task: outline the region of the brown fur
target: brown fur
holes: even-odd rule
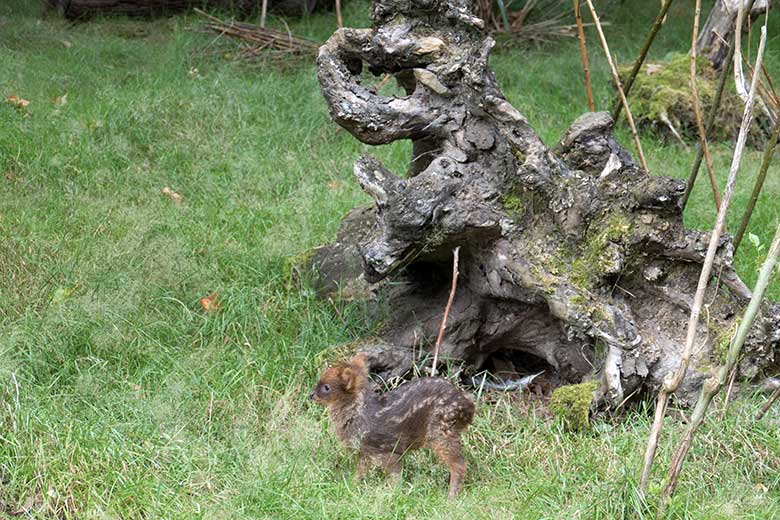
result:
[[[375,394],[368,386],[368,372],[363,354],[359,354],[348,361],[327,369],[309,396],[317,403],[325,406],[329,409],[332,428],[341,442],[358,453],[357,479],[362,479],[372,463],[378,463],[389,475],[399,475],[401,470],[401,458],[407,451],[428,446],[450,470],[449,498],[456,496],[466,473],[466,463],[462,453],[461,434],[473,419],[475,404],[466,394],[442,378],[420,378],[383,394]]]

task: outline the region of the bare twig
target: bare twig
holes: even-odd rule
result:
[[[507,34],[511,31],[510,25],[505,4],[504,4],[503,0],[496,0],[501,14],[504,30]]]
[[[755,420],[757,421],[761,420],[771,407],[774,403],[780,396],[780,386],[774,390],[774,391],[767,402],[764,405],[761,410],[756,416]]]
[[[261,6],[260,27],[261,28],[265,28],[268,0],[262,0]]]
[[[673,1],[674,0],[661,0],[661,8],[646,38],[640,53],[635,62],[629,75],[624,84],[624,95],[628,96],[632,87],[633,83],[641,68],[645,60],[651,46],[656,36],[664,22],[668,11]],[[619,97],[615,100],[612,115],[613,120],[617,121],[622,109],[621,99]]]
[[[715,96],[710,107],[705,128],[705,133],[709,135],[714,125],[728,78],[735,46],[732,38],[723,68],[720,72],[719,81]],[[693,188],[695,184],[704,154],[701,145],[699,145],[686,186],[686,190],[682,198],[682,208],[684,209],[686,206]]]
[[[716,375],[708,379],[703,386],[689,424],[673,456],[669,471],[668,480],[659,500],[658,511],[658,518],[662,517],[670,499],[676,488],[681,470],[695,434],[703,421],[708,408],[712,400],[724,384],[729,373],[736,365],[741,350],[759,310],[765,292],[780,257],[780,225],[778,225],[774,238],[767,257],[760,270],[753,295],[736,332],[730,344],[725,364],[720,366]],[[757,63],[761,61],[765,46],[766,36],[766,24],[762,28],[762,35],[757,54]],[[756,83],[754,78],[748,98],[748,105],[753,105],[755,97]]]
[[[256,25],[233,21],[224,21],[196,8],[195,12],[209,20],[205,25],[206,30],[238,38],[250,45],[238,52],[240,57],[247,58],[258,56],[264,51],[272,51],[285,56],[293,55],[306,56],[316,56],[319,46],[317,42],[292,35],[289,31],[285,32],[269,28],[260,27]]]
[[[343,26],[343,22],[341,8],[341,0],[335,0],[335,7],[337,18],[337,26],[340,30]]]
[[[659,392],[654,420],[648,440],[640,482],[640,491],[646,491],[653,462],[669,398],[679,387],[687,371],[695,341],[695,337],[706,289],[708,285],[715,257],[724,228],[726,215],[734,190],[744,148],[752,119],[757,85],[757,76],[754,77],[749,97],[745,107],[739,134],[722,202],[710,240],[695,295],[687,330],[686,341],[679,366],[676,372],[668,374]],[[762,40],[756,66],[760,66],[766,39],[766,29],[762,28]],[[659,513],[663,501],[659,505]]]
[[[453,260],[452,283],[451,288],[436,341],[434,349],[434,354],[433,363],[431,371],[431,377],[435,377],[439,351],[441,342],[445,331],[447,320],[455,294],[457,286],[459,251],[459,246],[453,250]]]
[[[595,112],[595,105],[592,92],[590,73],[582,19],[580,8],[580,0],[573,0],[574,10],[576,21],[579,42],[584,73],[586,92],[590,112]]]
[[[711,132],[721,104],[722,97],[732,64],[736,47],[736,34],[741,31],[734,30],[729,37],[727,55],[723,63],[723,67],[720,72],[719,81],[715,96],[710,107],[705,128],[707,135]],[[686,186],[686,190],[682,198],[681,203],[683,210],[686,207],[697,178],[703,157],[703,150],[699,145]],[[751,10],[755,0],[748,0],[747,11]]]
[[[767,146],[764,152],[762,163],[749,201],[746,207],[738,230],[735,236],[733,244],[734,253],[735,255],[743,238],[750,221],[754,209],[763,187],[772,158],[774,150],[780,137],[780,120],[774,124],[774,129],[767,143]]]
[[[701,7],[701,0],[696,0],[695,9],[690,56],[690,82],[694,114],[699,134],[701,150],[702,150],[709,176],[715,204],[716,211],[720,209],[721,202],[708,145],[707,138],[707,133],[702,120],[700,109],[698,89],[696,81],[697,42]]]
[[[721,412],[720,419],[723,420],[726,414],[730,400],[730,396],[731,396],[737,373],[737,367],[735,367],[732,369],[723,405]]]
[[[734,53],[734,76],[736,89],[737,93],[743,102],[747,103],[748,93],[747,81],[745,78],[743,68],[743,59],[741,49],[741,33],[744,22],[745,10],[745,5],[743,1],[739,1],[738,11],[734,36],[735,47],[739,52]]]
[[[611,54],[597,13],[593,4],[592,0],[586,0],[590,10],[609,65],[612,73],[613,79],[622,103],[631,129],[641,165],[645,171],[649,171],[647,165],[636,128],[633,117],[630,111],[626,97],[622,88],[618,73]]]

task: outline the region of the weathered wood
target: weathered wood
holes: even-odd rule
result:
[[[704,24],[697,40],[697,49],[699,54],[708,58],[715,69],[720,70],[724,63],[728,52],[729,42],[735,26],[740,0],[717,0]],[[750,10],[750,18],[755,18],[760,14],[764,13],[768,7],[768,0],[755,0]]]
[[[340,285],[351,298],[378,296],[387,311],[382,339],[389,348],[415,354],[433,348],[449,292],[451,251],[460,245],[458,289],[451,308],[441,348],[442,357],[465,361],[466,370],[480,370],[501,356],[513,357],[515,368],[537,372],[540,367],[567,383],[597,378],[601,383],[597,396],[602,404],[615,407],[644,390],[657,390],[666,374],[679,364],[688,316],[709,240],[707,234],[684,228],[680,203],[686,183],[646,173],[612,135],[613,122],[608,113],[588,113],[576,120],[555,148],[547,148],[523,116],[504,97],[487,60],[494,43],[464,0],[375,0],[372,29],[339,29],[319,51],[318,75],[332,118],[363,143],[378,145],[408,138],[414,144],[408,178],[396,175],[371,156],[361,157],[353,170],[362,188],[374,199],[374,209],[358,208],[346,217],[336,243],[319,249],[312,260],[320,270],[319,289],[332,296]],[[719,240],[713,277],[707,287],[708,321],[696,329],[697,350],[677,396],[685,403],[705,381],[719,342],[751,295],[734,271],[729,238]],[[765,304],[751,331],[740,373],[749,376],[771,361],[780,341],[777,305]],[[363,84],[363,68],[376,75],[392,74],[407,94],[403,96],[382,96]]]

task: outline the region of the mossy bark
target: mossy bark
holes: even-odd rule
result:
[[[680,200],[686,183],[644,172],[612,135],[613,122],[607,113],[589,113],[577,119],[554,148],[547,148],[522,115],[505,99],[487,62],[494,41],[482,33],[482,25],[464,0],[377,0],[374,4],[372,29],[339,29],[320,50],[318,61],[320,82],[333,119],[364,143],[379,145],[402,139],[412,139],[414,152],[408,178],[394,174],[369,155],[357,160],[354,173],[362,188],[374,198],[374,208],[359,207],[346,217],[337,242],[318,250],[314,262],[320,269],[319,291],[332,296],[338,287],[381,300],[389,311],[382,339],[388,347],[413,354],[395,357],[406,362],[433,346],[450,288],[452,249],[461,246],[458,288],[441,348],[444,356],[464,361],[468,369],[480,369],[497,353],[516,352],[544,362],[560,381],[577,383],[586,378],[599,380],[598,402],[614,406],[643,389],[657,387],[669,371],[677,367],[692,298],[708,242],[706,234],[684,228]],[[679,395],[683,399],[693,394],[707,375],[715,343],[710,327],[728,328],[750,294],[733,269],[730,240],[723,240],[718,253],[716,273],[708,292],[709,318],[699,330],[699,350]],[[777,306],[766,305],[753,329],[743,370],[748,374],[770,362],[780,340]],[[364,66],[376,75],[393,74],[408,95],[383,97],[360,83]]]

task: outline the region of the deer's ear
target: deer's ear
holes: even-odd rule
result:
[[[340,378],[343,384],[346,391],[351,392],[356,388],[357,384],[357,379],[358,375],[353,368],[347,367],[341,371]]]
[[[352,357],[350,364],[362,370],[367,370],[366,360],[366,356],[364,352],[361,352]]]

